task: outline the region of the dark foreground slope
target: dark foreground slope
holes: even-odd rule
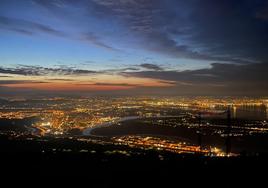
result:
[[[52,177],[68,177],[78,179],[89,185],[98,185],[98,187],[107,187],[121,185],[126,187],[133,186],[138,187],[145,184],[151,187],[154,185],[162,185],[170,187],[175,184],[180,184],[181,181],[190,180],[189,183],[196,183],[197,180],[207,183],[216,178],[221,184],[230,180],[228,179],[238,179],[242,176],[241,181],[252,180],[252,178],[258,176],[258,182],[265,176],[268,165],[267,155],[263,154],[252,156],[245,156],[226,158],[214,158],[188,154],[184,154],[180,155],[161,151],[135,149],[124,146],[117,146],[110,144],[99,144],[91,142],[81,142],[73,139],[59,138],[17,138],[13,138],[6,135],[0,135],[1,153],[0,152],[1,169],[1,178],[17,179],[18,177],[28,179],[40,178],[45,179]]]

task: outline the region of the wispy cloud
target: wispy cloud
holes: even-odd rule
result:
[[[8,85],[19,84],[23,84],[36,83],[34,84],[43,83],[47,83],[49,82],[42,81],[38,81],[24,80],[0,80],[0,85]]]
[[[29,35],[33,35],[41,33],[43,33],[56,36],[59,37],[63,37],[67,35],[63,32],[55,29],[49,26],[34,22],[21,19],[13,18],[2,16],[0,16],[0,25],[2,29],[5,29],[9,30],[23,34]]]
[[[108,50],[115,51],[120,51],[120,50],[113,47],[107,44],[100,40],[102,39],[95,34],[91,32],[88,33],[84,34],[81,35],[80,40],[85,42],[89,42],[89,43],[101,48]]]
[[[95,0],[87,1],[53,0],[49,1],[37,0],[32,1],[44,7],[55,14],[67,15],[66,12],[72,8],[74,10],[83,10],[79,18],[71,17],[77,21],[85,24],[85,33],[90,32],[83,40],[87,41],[101,48],[109,50],[117,50],[110,44],[105,44],[101,35],[92,34],[92,29],[86,21],[86,17],[94,18],[98,21],[105,20],[111,23],[116,23],[119,25],[111,25],[110,29],[105,27],[106,32],[113,33],[114,27],[123,28],[126,33],[131,37],[135,37],[139,46],[145,50],[173,58],[181,58],[210,61],[225,61],[239,63],[260,62],[268,59],[266,51],[268,42],[267,31],[268,27],[265,21],[267,14],[267,0],[254,1],[230,0],[223,1],[219,3],[212,0],[196,1],[191,0],[187,1],[175,0],[164,1],[160,0],[117,0]],[[60,19],[64,19],[63,15]]]
[[[268,65],[266,63],[248,64],[244,65],[228,64],[218,63],[214,63],[211,68],[195,70],[179,71],[152,71],[126,72],[122,72],[121,75],[129,77],[147,78],[163,80],[179,86],[183,85],[192,87],[193,91],[200,92],[195,90],[195,88],[201,89],[205,86],[208,93],[210,92],[215,93],[215,87],[225,87],[225,91],[231,93],[237,91],[242,91],[246,94],[251,91],[257,91],[263,93],[268,92],[268,85],[267,87],[268,77],[267,73],[268,69]]]
[[[26,20],[1,16],[0,17],[0,29],[3,29],[19,33],[25,35],[29,35],[29,36],[41,34],[45,34],[52,35],[58,37],[64,37],[73,40],[78,40],[89,43],[96,46],[97,47],[102,48],[106,50],[113,51],[121,51],[103,42],[101,38],[92,32],[90,32],[82,34],[77,34],[77,36],[75,36],[71,35],[47,25]]]
[[[82,85],[86,86],[84,85],[93,86],[112,86],[127,87],[138,87],[142,85],[136,84],[122,83],[118,83],[102,82],[97,82],[95,83],[81,83],[77,85]]]
[[[82,69],[78,69],[70,67],[69,69],[68,67],[62,68],[50,68],[38,66],[20,65],[14,68],[6,67],[0,67],[0,73],[15,75],[32,76],[38,76],[51,75],[49,76],[56,75],[54,76],[61,75],[89,75],[101,73],[101,72],[94,71],[90,70]]]
[[[250,59],[240,59],[239,54],[230,56],[215,51],[212,53],[199,47],[202,46],[206,49],[211,47],[204,41],[198,41],[198,44],[191,40],[198,34],[198,29],[193,30],[194,25],[189,25],[196,20],[189,15],[185,14],[188,8],[195,9],[197,5],[203,7],[203,6],[193,2],[187,3],[180,1],[171,1],[168,3],[158,0],[153,1],[133,0],[124,1],[102,0],[92,0],[104,9],[102,10],[107,12],[103,15],[121,20],[123,21],[130,31],[142,38],[142,47],[150,51],[176,58],[181,58],[201,60],[214,61],[244,62],[251,62]],[[187,37],[188,41],[187,43],[179,40]],[[187,9],[179,11],[181,6]],[[211,26],[204,29],[209,29],[213,30]],[[211,48],[215,48],[214,44]],[[217,7],[219,6],[215,5],[213,6]],[[207,10],[208,12],[212,11]]]
[[[140,64],[139,66],[146,69],[152,70],[159,71],[163,70],[163,68],[155,64],[147,63],[142,63],[144,64]]]
[[[57,78],[50,78],[52,79],[47,79],[45,80],[52,81],[57,81],[70,82],[77,81],[75,79],[71,79]]]

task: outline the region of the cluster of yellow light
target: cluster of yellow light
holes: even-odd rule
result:
[[[153,137],[132,136],[125,136],[121,137],[114,137],[113,140],[122,144],[124,144],[133,147],[151,148],[152,149],[164,150],[177,153],[201,153],[205,155],[224,156],[225,156],[224,152],[223,152],[219,149],[214,147],[209,149],[200,149],[200,147],[199,146],[191,145],[185,142],[176,142],[159,138]]]
[[[16,111],[12,112],[0,112],[0,118],[3,119],[23,119],[37,116],[38,114],[39,116],[39,113],[33,112],[26,111],[28,112],[22,111]]]

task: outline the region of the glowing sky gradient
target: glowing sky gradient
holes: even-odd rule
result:
[[[129,91],[129,93],[184,94],[241,95],[266,95],[268,90],[267,62],[268,54],[268,0],[262,0],[253,1],[247,0],[225,0],[221,1],[207,0],[169,0],[165,1],[159,0],[0,0],[0,89],[3,93],[13,91],[19,94],[20,90],[31,89],[31,90],[76,92],[81,91]]]

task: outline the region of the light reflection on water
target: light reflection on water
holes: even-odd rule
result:
[[[233,106],[231,109],[232,114],[233,118],[243,119],[266,120],[268,119],[268,111],[267,106],[263,105],[243,105],[241,106]]]

